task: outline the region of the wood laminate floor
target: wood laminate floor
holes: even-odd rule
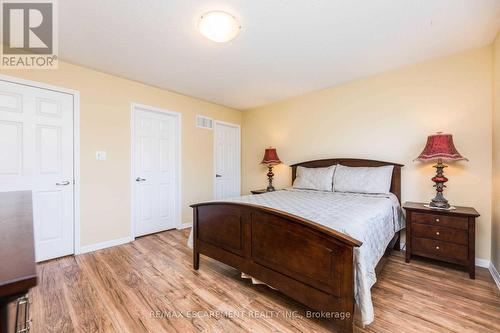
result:
[[[33,333],[64,332],[246,332],[333,332],[328,319],[310,319],[305,317],[308,309],[265,286],[252,285],[248,280],[241,279],[237,270],[202,256],[200,270],[194,271],[191,264],[191,250],[185,245],[189,230],[174,230],[140,238],[132,243],[86,254],[53,260],[38,265],[39,285],[31,292],[33,325]],[[358,332],[500,332],[500,293],[486,269],[478,268],[475,280],[470,280],[467,273],[422,260],[414,260],[409,264],[405,263],[402,253],[395,252],[390,258],[372,291],[375,308],[375,322],[364,328],[355,327]]]

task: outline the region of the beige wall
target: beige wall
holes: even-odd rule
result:
[[[494,74],[493,95],[494,99],[493,120],[493,200],[492,241],[492,245],[491,249],[492,253],[492,262],[495,266],[496,270],[500,272],[500,31],[494,43]]]
[[[182,113],[182,222],[191,222],[191,210],[188,205],[197,201],[211,199],[213,195],[213,176],[212,131],[195,128],[195,115],[200,114],[236,124],[241,124],[241,112],[139,83],[67,63],[60,63],[58,70],[34,70],[24,71],[18,70],[2,71],[3,74],[46,83],[79,91],[81,96],[81,245],[84,246],[130,236],[130,182],[131,102],[135,102]],[[107,161],[96,161],[94,153],[98,150],[107,150]]]
[[[477,223],[476,257],[490,259],[491,242],[492,134],[491,117],[492,107],[492,47],[491,46],[440,59],[427,62],[356,81],[263,107],[243,112],[242,187],[244,192],[266,186],[265,168],[259,164],[265,147],[275,146],[281,158],[286,165],[313,159],[337,157],[356,157],[391,161],[405,164],[402,177],[402,192],[403,200],[428,202],[434,194],[431,179],[435,171],[431,165],[413,161],[424,147],[427,135],[439,131],[452,133],[459,152],[469,158],[471,162],[458,162],[447,168],[446,173],[450,180],[445,194],[452,204],[473,206],[482,214]],[[280,166],[275,169],[277,188],[290,185],[290,167]]]

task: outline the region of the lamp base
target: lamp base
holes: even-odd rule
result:
[[[447,199],[446,200],[442,194],[438,192],[435,198],[433,198],[429,204],[430,208],[448,209],[451,207]]]
[[[442,159],[438,159],[438,163],[434,166],[436,169],[436,175],[432,179],[435,183],[434,187],[436,188],[436,195],[431,201],[429,205],[431,207],[443,209],[449,209],[450,205],[447,199],[444,198],[443,191],[446,186],[445,184],[448,180],[444,175],[444,170],[447,166],[442,163]]]
[[[274,175],[273,170],[272,172],[273,167],[272,165],[268,165],[268,171],[267,175],[268,177],[268,181],[267,192],[271,192],[276,190],[275,189],[272,184]]]
[[[448,208],[444,208],[432,207],[428,204],[424,204],[424,207],[429,208],[434,210],[438,210],[447,211],[455,210],[456,208],[455,206],[451,206]]]

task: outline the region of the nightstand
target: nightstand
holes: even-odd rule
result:
[[[475,219],[481,215],[474,208],[468,207],[457,207],[452,210],[441,210],[428,208],[422,203],[406,202],[403,207],[406,212],[406,263],[410,262],[412,255],[416,255],[431,258],[464,266],[468,271],[471,279],[475,279]]]
[[[251,193],[255,195],[266,193],[269,192],[265,189],[261,189],[259,190],[252,190]]]

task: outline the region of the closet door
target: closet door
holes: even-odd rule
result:
[[[135,200],[134,204],[135,218],[135,237],[175,228],[179,223],[178,201],[179,195],[179,144],[180,140],[179,115],[151,111],[144,108],[136,108],[135,112],[134,125],[134,141]]]
[[[239,126],[215,121],[214,130],[214,148],[215,170],[215,199],[220,200],[240,195],[240,170],[241,166],[240,157],[240,130]]]
[[[36,260],[40,261],[72,254],[74,250],[74,209],[73,132],[73,96],[68,94],[0,80],[0,191],[10,191],[31,190],[33,194],[33,208]]]

